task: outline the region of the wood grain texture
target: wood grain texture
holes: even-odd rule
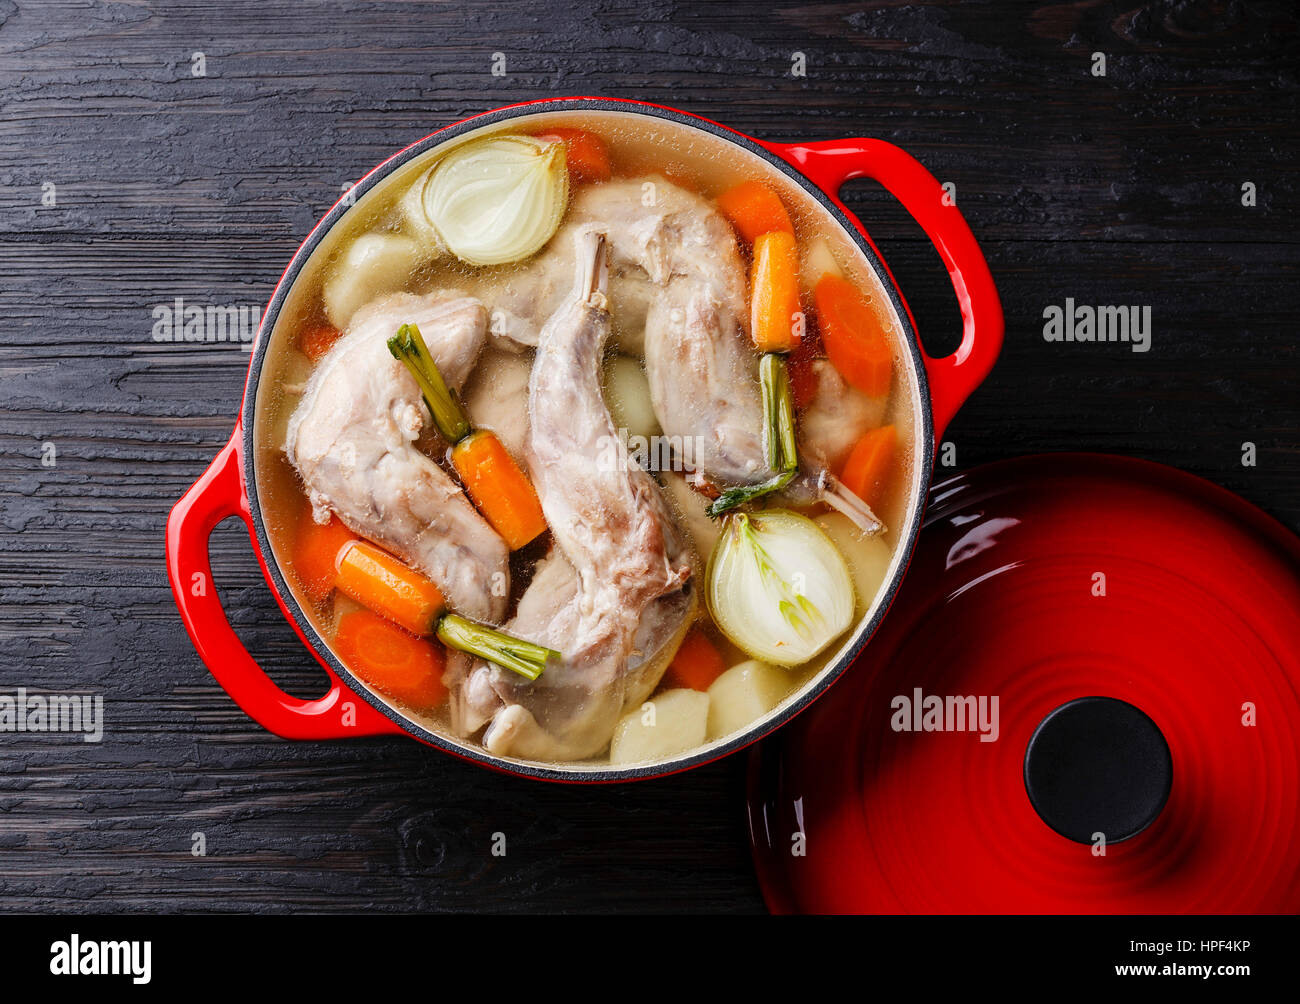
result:
[[[236,347],[153,343],[151,308],[179,296],[210,303],[263,303],[296,245],[347,184],[396,149],[457,118],[514,101],[572,93],[631,97],[675,105],[766,138],[880,137],[902,145],[948,182],[988,257],[1005,302],[1009,338],[997,370],[951,427],[958,468],[1038,450],[1093,449],[1137,455],[1183,467],[1235,490],[1295,528],[1300,525],[1300,357],[1295,336],[1298,34],[1293,4],[1244,2],[1007,4],[896,2],[850,4],[498,3],[23,3],[0,1],[0,687],[103,693],[108,727],[100,745],[34,735],[0,735],[0,910],[761,911],[742,822],[743,756],[671,779],[625,787],[565,788],[500,777],[399,740],[293,745],[262,733],[220,691],[192,651],[171,602],[161,559],[165,514],[229,435],[249,357]],[[311,694],[323,681],[279,615],[239,527],[223,527],[214,538],[215,571],[234,624],[273,677],[296,694]],[[888,196],[865,182],[845,191],[888,257],[932,350],[955,344],[956,305],[933,248]],[[1044,343],[1042,309],[1065,301],[1152,306],[1153,349]],[[1259,444],[1258,466],[1241,466],[1242,442]],[[1093,51],[1107,53],[1107,77],[1089,75]],[[190,855],[193,833],[206,833],[207,857]],[[505,858],[488,853],[494,832],[507,835]],[[205,53],[207,76],[191,76],[191,54]],[[807,77],[790,75],[794,51],[807,57]],[[1245,181],[1258,186],[1258,205],[1241,206]],[[506,76],[490,75],[492,53],[506,54]],[[58,451],[54,468],[40,464],[44,442]],[[44,184],[55,184],[57,206],[41,205]]]

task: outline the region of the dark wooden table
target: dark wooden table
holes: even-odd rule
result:
[[[882,137],[906,147],[955,191],[1000,283],[1009,329],[1000,365],[949,430],[958,469],[1029,451],[1087,449],[1132,454],[1183,467],[1235,490],[1295,528],[1300,524],[1296,199],[1297,21],[1292,3],[811,4],[511,3],[25,3],[0,5],[0,686],[103,694],[107,733],[99,745],[52,735],[0,733],[0,910],[761,911],[743,821],[743,755],[673,779],[622,787],[562,788],[500,777],[398,739],[315,745],[283,742],[253,726],[215,684],[192,650],[174,609],[162,565],[164,517],[231,432],[248,358],[238,347],[153,342],[153,308],[182,296],[195,302],[262,304],[297,244],[346,184],[398,148],[452,120],[513,101],[571,93],[631,97],[679,106],[766,138]],[[323,680],[278,614],[240,527],[228,523],[213,540],[220,592],[249,647],[287,690],[309,696]],[[845,193],[890,260],[932,350],[953,346],[960,324],[945,273],[919,230],[880,190],[861,182]],[[1047,344],[1042,335],[1044,307],[1075,302],[1152,307],[1153,347]],[[488,853],[496,831],[508,835],[505,858]],[[1242,466],[1245,442],[1257,444],[1257,465]],[[1106,54],[1106,76],[1093,76],[1094,51]],[[195,833],[205,833],[206,856],[191,854]],[[1255,185],[1255,206],[1242,205],[1243,183]],[[496,52],[505,54],[506,75],[491,74]],[[807,76],[790,72],[802,52]]]

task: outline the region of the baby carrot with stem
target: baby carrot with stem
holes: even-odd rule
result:
[[[338,561],[337,587],[340,591],[368,608],[371,614],[413,636],[435,635],[447,646],[476,655],[532,680],[537,679],[551,660],[563,658],[560,653],[448,612],[441,592],[431,580],[385,551],[368,542],[356,541],[346,546]]]
[[[490,430],[473,430],[431,356],[417,326],[406,323],[387,342],[392,355],[404,363],[419,385],[431,414],[440,431],[451,445],[451,460],[468,495],[480,512],[512,550],[518,550],[544,532],[547,526],[535,488],[514,459]]]
[[[802,342],[803,315],[801,310],[797,245],[789,219],[774,192],[755,182],[756,187],[731,192],[733,207],[753,202],[767,204],[766,221],[775,219],[768,196],[777,201],[785,226],[766,230],[755,237],[751,273],[751,338],[760,353],[760,378],[764,416],[763,442],[766,465],[774,474],[758,484],[734,486],[723,491],[706,512],[715,518],[738,506],[784,488],[794,479],[798,468],[791,383],[784,353],[796,351]],[[752,221],[761,217],[757,210],[743,217]]]

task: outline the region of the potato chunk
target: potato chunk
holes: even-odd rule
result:
[[[623,717],[616,727],[610,750],[610,762],[624,764],[657,760],[692,750],[704,744],[709,708],[708,694],[688,689],[668,690]]]
[[[888,543],[880,536],[868,537],[843,514],[834,512],[816,516],[814,521],[836,545],[848,565],[856,592],[857,612],[860,615],[870,609],[888,573],[893,557],[893,552]]]
[[[737,665],[723,673],[708,689],[709,705],[706,735],[710,741],[748,727],[777,706],[790,690],[793,680],[786,670],[752,659]]]
[[[384,233],[368,233],[357,238],[333,269],[323,288],[323,298],[328,318],[335,327],[344,330],[357,309],[380,295],[402,289],[422,257],[416,242],[407,237]]]
[[[801,264],[800,274],[801,284],[805,292],[810,294],[822,277],[827,274],[843,277],[842,271],[833,252],[825,239],[821,237],[816,237],[806,243]]]
[[[624,355],[616,355],[606,365],[604,376],[604,392],[607,406],[617,428],[625,429],[629,437],[639,436],[648,439],[659,434],[660,429],[651,399],[648,380],[642,365],[636,360]]]

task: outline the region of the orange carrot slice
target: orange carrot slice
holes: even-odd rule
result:
[[[440,646],[412,635],[375,613],[367,610],[357,610],[340,617],[334,641],[334,648],[341,660],[359,677],[378,690],[414,708],[425,710],[434,708],[445,700],[448,692],[442,681],[445,658]]]
[[[539,136],[542,140],[555,140],[565,143],[567,164],[571,178],[576,181],[608,181],[612,174],[610,155],[604,140],[595,134],[575,128],[554,128]]]
[[[451,460],[466,491],[479,510],[512,550],[518,550],[544,532],[547,526],[536,491],[527,477],[497,437],[490,430],[477,430],[459,441],[451,451]]]
[[[307,328],[300,335],[298,341],[300,350],[313,362],[318,362],[333,346],[342,334],[337,329],[325,323]]]
[[[665,686],[675,688],[687,688],[704,692],[727,668],[722,656],[704,632],[694,627],[687,634],[665,673],[663,680]]]
[[[436,584],[392,555],[368,542],[354,541],[343,549],[339,559],[336,586],[339,591],[416,635],[433,634],[437,619],[445,608],[445,601]]]
[[[779,231],[793,235],[794,231],[789,215],[777,193],[764,183],[752,180],[744,182],[721,194],[716,200],[719,209],[743,239],[753,245],[762,234]]]
[[[868,300],[853,284],[842,278],[827,273],[820,279],[814,291],[814,301],[821,338],[830,361],[849,384],[871,396],[878,397],[889,394],[893,360],[890,345]]]
[[[882,497],[892,470],[897,441],[896,429],[892,424],[872,430],[865,434],[854,447],[846,460],[839,480],[851,491],[870,506],[878,504]]]
[[[314,522],[309,507],[301,517],[293,547],[293,567],[304,590],[313,601],[322,602],[334,588],[337,577],[337,561],[340,550],[358,538],[333,515],[325,525]]]
[[[751,276],[751,336],[759,352],[789,352],[799,345],[802,316],[799,294],[799,262],[794,234],[777,230],[762,234],[755,240]]]

